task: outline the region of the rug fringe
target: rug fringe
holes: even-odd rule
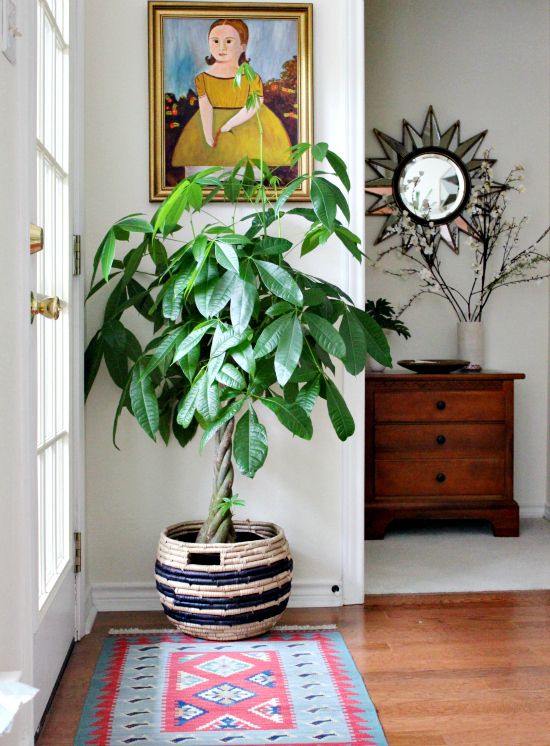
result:
[[[177,633],[179,631],[174,628],[110,628],[108,634],[112,635],[151,634]],[[333,624],[326,624],[322,625],[277,625],[272,629],[279,631],[321,630],[337,629],[337,625]]]

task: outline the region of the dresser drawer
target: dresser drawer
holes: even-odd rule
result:
[[[501,455],[505,446],[506,430],[504,423],[462,424],[443,422],[439,424],[380,424],[375,427],[375,450],[377,459],[432,459],[497,457]]]
[[[501,495],[504,489],[504,466],[501,458],[485,459],[395,460],[375,459],[375,498],[397,496],[436,496]]]
[[[406,422],[425,421],[429,422],[458,421],[466,422],[481,421],[505,421],[505,400],[503,392],[498,390],[478,390],[454,391],[433,389],[426,391],[407,391],[375,392],[374,397],[375,422]]]

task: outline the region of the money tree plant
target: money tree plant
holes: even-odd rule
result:
[[[296,268],[288,259],[297,252],[303,257],[334,236],[360,262],[359,238],[344,225],[350,218],[346,193],[351,187],[345,163],[324,143],[299,144],[291,150],[294,163],[310,148],[316,163],[326,163],[329,171],[317,168],[279,189],[277,176],[260,161],[241,160],[231,171],[211,167],[179,182],[149,222],[141,213],[123,217],[108,230],[95,255],[89,298],[106,286],[110,288],[101,325],[87,346],[85,391],[87,397],[103,359],[112,380],[122,390],[112,427],[115,445],[117,422],[125,408],[154,441],[158,434],[167,444],[172,434],[185,447],[201,429],[200,450],[215,437],[214,485],[208,515],[196,539],[198,543],[235,542],[232,508],[243,503],[233,494],[234,462],[241,474],[252,478],[264,463],[268,453],[268,439],[261,412],[268,409],[294,435],[309,441],[313,431],[311,413],[318,399],[323,399],[336,434],[343,441],[354,433],[354,420],[335,382],[336,363],[341,362],[353,376],[363,371],[368,353],[385,366],[392,365],[387,341],[379,325],[363,310],[355,307],[349,296],[333,284]],[[208,204],[221,193],[231,203],[244,196],[252,207],[242,218],[226,220]],[[124,322],[127,314],[137,312],[151,325],[148,340],[143,347]],[[310,182],[311,206],[288,209],[287,200],[306,178]],[[300,219],[304,226],[300,240],[285,238],[284,224]],[[120,258],[116,258],[118,245],[135,240]],[[193,222],[200,213],[204,225],[199,230]]]

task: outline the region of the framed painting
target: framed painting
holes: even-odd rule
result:
[[[280,188],[311,168],[311,152],[304,153],[295,165],[291,163],[290,148],[300,142],[313,142],[312,101],[312,5],[220,2],[205,3],[149,1],[150,163],[150,201],[163,200],[182,178],[209,166],[232,167],[242,158],[258,159],[260,155],[260,122],[262,131],[261,146],[264,161],[280,179]],[[255,72],[255,80],[242,79],[240,88],[234,85],[235,70],[246,60]],[[309,185],[306,180],[290,199],[300,201],[309,198]],[[259,94],[257,112],[246,108],[246,101],[251,91]]]

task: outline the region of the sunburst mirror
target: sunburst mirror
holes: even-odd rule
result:
[[[406,214],[416,225],[438,231],[437,241],[442,240],[458,253],[459,233],[472,233],[467,211],[472,184],[483,162],[488,161],[493,165],[494,159],[476,157],[477,152],[488,130],[461,141],[460,122],[456,121],[442,133],[432,106],[430,106],[421,131],[417,131],[408,121],[403,120],[401,142],[374,128],[374,132],[384,152],[384,157],[368,158],[367,163],[377,175],[365,183],[365,193],[375,196],[376,200],[367,211],[367,216],[385,216],[385,221],[374,243],[380,242],[399,233],[401,217]]]

